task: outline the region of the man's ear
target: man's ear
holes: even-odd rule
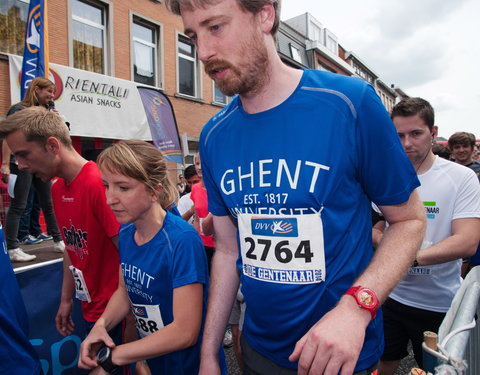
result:
[[[275,19],[275,10],[272,4],[270,3],[265,3],[262,8],[257,14],[259,18],[260,23],[262,31],[266,34],[270,33],[274,23]]]
[[[433,126],[432,128],[431,135],[432,133],[432,138],[435,139],[437,137],[438,133],[438,126]]]
[[[53,137],[48,137],[45,146],[46,150],[51,152],[55,154],[58,154],[60,149],[60,142],[57,138]]]

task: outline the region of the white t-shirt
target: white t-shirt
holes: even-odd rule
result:
[[[466,167],[437,157],[431,168],[424,174],[418,176],[422,185],[417,189],[425,208],[427,220],[427,229],[421,249],[429,247],[451,236],[451,224],[453,220],[465,218],[480,218],[480,186],[474,172]],[[448,311],[452,300],[461,283],[460,271],[462,260],[457,260],[440,264],[410,268],[407,274],[389,296],[402,304],[431,311],[442,312]]]
[[[190,193],[184,195],[179,199],[177,207],[179,211],[182,216],[186,212],[194,205],[193,201],[190,198]],[[192,215],[190,219],[187,222],[192,225],[193,225],[193,221],[194,215]]]

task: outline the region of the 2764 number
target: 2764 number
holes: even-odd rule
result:
[[[290,242],[287,240],[282,240],[275,244],[273,251],[274,255],[278,262],[285,263],[289,263],[293,258],[298,259],[304,259],[305,263],[311,263],[314,255],[311,249],[309,240],[304,240],[300,242],[295,250],[289,249]],[[257,260],[260,254],[260,261],[265,261],[272,247],[272,241],[268,239],[259,239],[256,241],[251,237],[247,237],[243,240],[248,244],[248,248],[246,252],[246,258]],[[263,245],[263,250],[259,247]]]

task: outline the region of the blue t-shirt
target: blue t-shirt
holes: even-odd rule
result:
[[[25,307],[19,288],[7,251],[5,244],[3,229],[0,223],[0,241],[1,245],[0,252],[0,358],[0,374],[9,375],[13,374],[18,375],[32,375],[40,373],[41,367],[37,354],[35,350],[28,339],[28,318]]]
[[[126,286],[137,321],[137,327],[141,336],[147,333],[152,333],[173,321],[173,289],[194,283],[203,283],[203,321],[205,316],[207,299],[208,281],[208,273],[206,257],[203,245],[195,229],[179,217],[167,212],[163,226],[151,241],[138,247],[134,240],[135,226],[131,223],[122,227],[119,234],[119,248],[121,267]],[[147,361],[153,374],[169,374],[190,375],[198,372],[201,340],[203,329],[203,325],[196,344],[191,347],[154,358]]]
[[[253,349],[282,366],[296,368],[298,364],[287,361],[296,343],[324,314],[333,308],[340,298],[367,266],[372,258],[370,201],[382,206],[404,203],[419,183],[415,172],[403,150],[393,125],[374,89],[363,80],[324,72],[305,70],[297,88],[282,104],[257,114],[246,114],[238,97],[206,124],[200,138],[203,177],[208,193],[209,211],[218,216],[232,215],[238,221],[242,291],[245,297],[246,310],[243,334]],[[367,328],[365,343],[356,367],[356,372],[368,368],[378,360],[383,350],[383,334],[381,314]]]

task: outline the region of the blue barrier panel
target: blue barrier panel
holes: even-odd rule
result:
[[[67,337],[60,336],[55,327],[55,317],[59,305],[63,274],[63,263],[60,259],[55,261],[15,269],[17,279],[25,304],[27,312],[29,316],[30,340],[37,352],[41,361],[44,375],[76,375],[85,374],[89,372],[78,369],[77,364],[80,344],[85,334],[85,328],[80,303],[75,299],[72,316],[75,323],[75,333]]]

